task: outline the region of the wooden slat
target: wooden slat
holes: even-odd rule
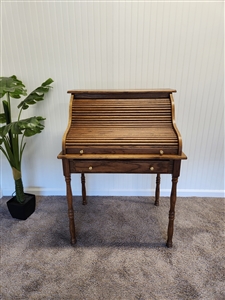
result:
[[[170,96],[172,90],[165,90],[163,91],[155,90],[153,91],[122,91],[114,92],[102,91],[98,92],[94,91],[71,91],[72,97],[70,112],[70,123],[64,143],[65,153],[79,153],[80,149],[87,153],[117,153],[157,153],[161,150],[168,154],[178,154],[178,144],[179,134],[174,130],[173,111],[173,102]]]
[[[89,99],[75,99],[73,103],[72,120],[71,128],[84,127],[94,127],[92,128],[101,127],[120,127],[125,128],[130,127],[134,124],[139,127],[152,127],[155,123],[155,127],[162,126],[165,122],[167,127],[171,120],[171,110],[170,99],[160,99],[155,98],[151,99],[112,99],[106,101],[105,99],[95,99],[94,101]]]

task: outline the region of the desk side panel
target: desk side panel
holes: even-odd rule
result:
[[[175,104],[174,99],[172,93],[170,96],[171,106],[172,116],[171,114],[172,118],[172,124],[178,140],[178,150],[177,154],[180,155],[182,154],[182,138],[180,133],[177,127],[175,120]]]
[[[62,139],[62,154],[66,154],[67,152],[66,146],[66,142],[67,136],[71,126],[72,120],[72,113],[73,101],[74,97],[72,94],[70,98],[69,111],[69,118],[67,127]]]

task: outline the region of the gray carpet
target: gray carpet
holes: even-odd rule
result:
[[[109,300],[130,300],[134,299],[145,300],[157,299],[162,300],[190,299],[219,300],[225,299],[224,226],[224,198],[177,198],[175,228],[173,241],[175,246],[171,249],[165,247],[168,220],[169,198],[161,198],[160,207],[153,206],[153,197],[88,197],[88,206],[82,206],[80,197],[74,197],[75,217],[78,243],[74,248],[69,244],[69,235],[66,197],[38,197],[36,211],[27,221],[19,221],[11,218],[5,205],[7,198],[0,199],[1,229],[1,299],[6,300],[24,299]]]

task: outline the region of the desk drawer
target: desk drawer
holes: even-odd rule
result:
[[[173,163],[171,160],[149,161],[119,160],[70,160],[70,172],[73,173],[147,173],[151,174],[152,173],[172,173],[173,167]]]

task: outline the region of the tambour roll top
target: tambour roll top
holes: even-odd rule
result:
[[[172,94],[176,90],[167,89],[159,90],[137,90],[117,91],[111,90],[99,91],[77,90],[67,91],[71,94],[69,120],[68,126],[63,138],[63,154],[154,154],[159,155],[170,154],[181,155],[182,151],[182,142],[180,134],[176,126],[175,121],[174,102]]]

